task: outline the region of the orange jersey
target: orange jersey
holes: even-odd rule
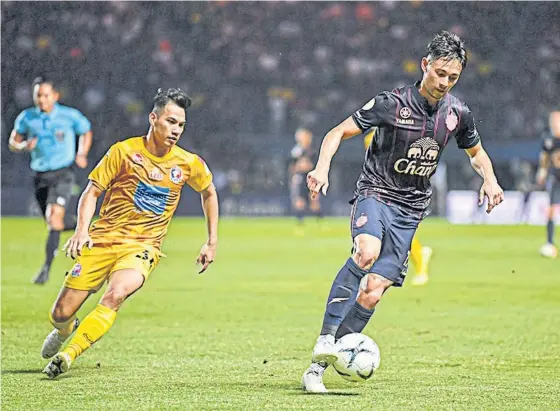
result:
[[[113,145],[88,177],[98,188],[106,191],[99,218],[90,228],[90,236],[96,246],[105,246],[143,242],[159,249],[166,234],[168,226],[179,202],[181,190],[185,183],[198,192],[205,190],[212,182],[212,174],[201,157],[175,146],[163,157],[158,157],[149,153],[145,147],[143,137],[133,137]]]

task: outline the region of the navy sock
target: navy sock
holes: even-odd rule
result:
[[[57,252],[60,240],[60,231],[50,230],[49,233],[46,246],[46,254],[45,265],[50,266]]]
[[[335,335],[339,326],[356,300],[361,279],[367,274],[367,271],[361,269],[350,257],[338,273],[333,283],[328,297],[321,331],[320,335],[326,335],[328,334]]]
[[[335,340],[337,340],[348,334],[353,333],[361,333],[367,324],[374,312],[375,308],[371,310],[361,306],[356,300],[354,304],[340,325],[337,331],[335,336]]]
[[[549,244],[553,244],[554,230],[554,223],[553,219],[549,219],[547,223],[547,241]]]

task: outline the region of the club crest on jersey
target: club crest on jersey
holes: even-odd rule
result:
[[[356,220],[355,224],[356,228],[360,228],[364,226],[367,222],[368,221],[368,217],[365,214],[361,214],[359,218]]]
[[[183,175],[183,173],[181,169],[177,166],[173,166],[173,167],[170,171],[170,179],[173,183],[178,184],[182,181]]]
[[[54,133],[57,140],[57,141],[61,142],[64,141],[65,134],[63,130],[56,130],[55,133]]]
[[[79,277],[81,273],[82,269],[82,265],[78,263],[76,263],[71,272],[71,276],[74,277]]]
[[[458,117],[452,112],[450,112],[447,116],[445,121],[447,129],[451,132],[452,131],[457,127],[458,123]]]
[[[394,165],[394,170],[400,174],[404,174],[428,177],[432,175],[435,171],[437,167],[437,161],[440,151],[440,147],[436,140],[428,137],[425,137],[413,142],[408,149],[406,154],[406,158],[402,158],[396,161]]]
[[[144,160],[142,156],[138,153],[134,153],[132,156],[132,161],[137,164],[142,165]]]
[[[399,114],[400,118],[397,118],[396,121],[398,124],[413,125],[415,120],[411,119],[410,120],[411,113],[412,115],[411,111],[408,107],[404,107],[400,109]]]
[[[163,175],[158,169],[154,168],[149,174],[149,178],[152,180],[157,181],[162,181],[163,179]]]

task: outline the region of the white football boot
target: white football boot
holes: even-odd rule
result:
[[[330,335],[322,335],[318,337],[318,338],[312,354],[312,362],[317,363],[325,363],[329,365],[335,362],[338,358],[334,349],[335,343],[334,336]]]
[[[61,337],[58,329],[55,329],[48,334],[43,343],[41,353],[42,357],[46,359],[53,357],[59,351],[61,347],[64,342],[68,337],[64,338]],[[79,320],[76,318],[74,322],[73,332],[78,328],[79,324]]]
[[[308,393],[321,394],[328,393],[328,391],[324,385],[322,378],[327,366],[323,366],[316,363],[312,363],[308,369],[304,373],[302,377],[302,390]]]
[[[48,378],[53,379],[59,375],[63,373],[67,372],[70,367],[72,361],[69,355],[64,352],[60,352],[55,355],[47,365],[42,372],[48,376]]]

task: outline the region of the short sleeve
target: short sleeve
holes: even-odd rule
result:
[[[396,103],[394,98],[387,91],[379,94],[368,102],[360,109],[353,113],[352,117],[357,126],[364,132],[373,127],[378,127],[387,123],[391,112],[394,115]]]
[[[200,192],[204,190],[209,187],[212,182],[212,174],[210,170],[207,165],[201,157],[196,156],[194,160],[190,165],[191,169],[190,168],[191,173],[187,181],[187,184],[196,191]]]
[[[111,147],[93,170],[88,177],[97,187],[104,191],[108,189],[111,184],[120,171],[123,159],[123,155],[118,145],[116,144]]]
[[[81,135],[86,133],[90,131],[91,129],[91,124],[89,120],[78,110],[74,109],[76,110],[73,110],[73,127],[74,131],[77,135]]]
[[[474,117],[472,113],[469,108],[465,106],[463,117],[463,123],[461,127],[456,134],[456,138],[457,144],[460,149],[468,149],[473,147],[480,142],[480,136],[476,127]]]
[[[26,135],[28,131],[28,129],[26,117],[26,113],[27,112],[23,111],[16,117],[14,124],[14,128],[16,132],[17,133],[21,135]]]

